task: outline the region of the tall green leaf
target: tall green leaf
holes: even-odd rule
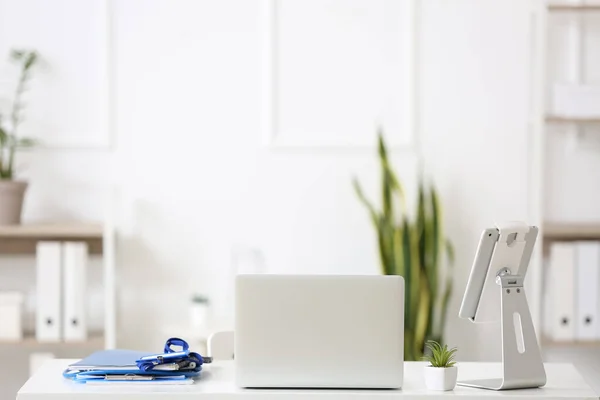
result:
[[[426,220],[425,197],[424,189],[422,184],[420,183],[418,187],[417,209],[416,224],[416,228],[418,236],[418,245],[419,249],[418,253],[420,266],[423,268],[426,268],[426,257],[428,249],[427,248],[428,242],[427,237],[426,226],[427,222]]]
[[[427,337],[426,337],[428,329],[430,313],[429,312],[433,294],[430,292],[427,280],[428,278],[424,271],[420,271],[420,286],[419,297],[417,307],[417,312],[415,324],[415,335],[414,337],[415,353],[421,355],[423,351]]]
[[[381,167],[381,176],[382,182],[381,186],[382,192],[382,204],[383,210],[382,214],[388,218],[393,218],[393,201],[392,194],[393,188],[389,172],[388,163],[387,152],[382,133],[380,132],[378,136],[378,148]]]
[[[446,282],[443,295],[442,294],[441,308],[442,314],[441,312],[439,327],[439,334],[441,338],[442,333],[445,328],[445,326],[447,315],[447,309],[450,298],[452,293],[453,285],[453,281],[452,272],[455,260],[454,248],[452,244],[449,240],[445,240],[445,248],[447,256],[448,261],[447,265]]]
[[[373,224],[376,228],[378,225],[378,216],[374,206],[370,202],[365,196],[360,184],[356,178],[354,178],[353,183],[354,189],[356,194],[359,199],[368,210]]]
[[[443,239],[442,235],[441,218],[441,212],[435,188],[429,187],[428,196],[426,200],[428,208],[429,215],[426,227],[427,255],[426,268],[429,281],[429,289],[433,297],[428,311],[430,318],[427,334],[429,336],[433,336],[437,334],[436,329],[437,322],[433,319],[436,315],[436,308],[439,306],[441,298],[439,291],[439,287],[440,255],[442,251],[441,243]]]
[[[403,275],[405,282],[405,327],[412,330],[414,327],[414,318],[413,316],[416,312],[413,307],[413,292],[418,291],[418,288],[412,285],[413,280],[412,275],[413,275],[413,271],[411,259],[412,259],[411,238],[410,240],[411,232],[411,228],[406,218],[404,218],[402,224],[402,247],[404,275]]]
[[[405,282],[405,360],[418,360],[423,354],[426,340],[433,338],[442,340],[447,308],[452,288],[451,270],[454,256],[450,242],[443,235],[441,207],[437,193],[432,185],[426,189],[423,183],[419,183],[417,203],[413,221],[407,213],[405,195],[401,184],[391,166],[382,132],[378,133],[378,150],[381,174],[382,210],[377,210],[364,194],[357,180],[353,181],[355,191],[359,199],[367,209],[378,236],[379,253],[382,273],[403,275]],[[444,254],[448,255],[448,265],[444,283],[440,285],[440,273]]]
[[[8,137],[8,136],[7,132],[3,129],[1,125],[0,126],[0,148],[5,147],[3,146],[7,143]],[[0,118],[0,125],[1,123],[2,122]]]

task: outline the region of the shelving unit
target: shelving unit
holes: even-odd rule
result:
[[[552,115],[547,115],[545,119],[546,123],[561,123],[566,124],[564,123],[573,124],[600,124],[600,118],[579,118],[567,117]]]
[[[535,272],[532,277],[536,285],[535,302],[539,305],[535,311],[539,322],[536,327],[539,336],[542,332],[542,315],[541,310],[544,275],[545,271],[542,261],[544,255],[548,256],[551,243],[559,241],[600,240],[600,223],[587,223],[547,220],[544,212],[546,201],[543,184],[547,178],[546,149],[547,135],[558,134],[557,130],[562,130],[568,134],[575,134],[584,128],[600,126],[600,117],[573,117],[547,112],[546,108],[549,85],[556,79],[565,80],[571,83],[584,83],[586,76],[583,61],[585,57],[584,35],[586,31],[582,24],[590,19],[583,16],[587,13],[592,13],[600,18],[600,4],[585,4],[587,0],[564,0],[560,3],[549,4],[548,0],[541,0],[536,10],[537,32],[537,39],[533,48],[536,49],[533,74],[535,83],[533,91],[534,105],[533,109],[534,131],[533,140],[535,152],[532,198],[533,213],[541,227]],[[565,35],[563,44],[565,53],[559,53],[568,64],[562,71],[561,77],[550,77],[550,83],[546,78],[551,60],[547,59],[546,49],[556,44],[549,42],[548,30],[551,15],[561,14],[558,19],[562,25],[560,33]],[[551,352],[556,351],[566,357],[576,352],[592,353],[600,351],[600,341],[554,341],[549,338],[540,336],[541,347]]]
[[[566,342],[560,341],[554,341],[548,338],[542,338],[542,346],[546,346],[554,348],[564,347],[566,348],[573,347],[586,349],[584,348],[596,348],[600,345],[600,341],[570,341]]]
[[[74,222],[61,222],[15,225],[16,226],[0,226],[0,255],[19,255],[26,254],[35,255],[37,242],[46,240],[57,241],[77,241],[87,243],[90,255],[101,255],[103,259],[104,303],[104,328],[102,333],[90,333],[88,340],[84,342],[76,342],[38,343],[32,335],[26,336],[22,341],[14,342],[0,342],[0,348],[7,343],[13,346],[56,348],[71,346],[84,346],[111,349],[116,347],[115,262],[115,231],[111,224]]]
[[[543,235],[545,240],[578,240],[595,239],[600,240],[600,224],[579,224],[571,223],[573,224],[561,223],[545,223],[543,229]]]
[[[72,223],[54,223],[32,224],[9,226],[0,226],[0,254],[35,254],[37,242],[45,240],[60,241],[76,240],[88,243],[89,254],[103,254],[103,240],[104,232],[102,224],[70,222]]]
[[[583,12],[596,11],[600,11],[600,4],[596,5],[597,4],[548,4],[548,11],[553,12]]]

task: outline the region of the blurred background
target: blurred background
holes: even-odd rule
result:
[[[594,322],[599,313],[600,258],[592,247],[586,271],[596,280],[582,299],[577,296],[579,241],[599,245],[600,229],[600,2],[524,0],[51,0],[0,0],[0,124],[7,136],[1,145],[6,168],[14,137],[32,139],[18,145],[6,192],[15,193],[15,181],[27,181],[20,225],[13,220],[0,228],[0,315],[5,326],[0,354],[16,361],[0,367],[0,398],[11,398],[40,362],[51,357],[82,357],[105,346],[160,351],[166,338],[179,335],[201,346],[210,331],[231,328],[233,320],[233,278],[238,272],[320,274],[381,274],[377,233],[352,184],[356,177],[365,196],[379,209],[382,205],[377,133],[381,129],[391,166],[403,188],[407,204],[405,218],[414,219],[420,184],[436,187],[443,232],[454,248],[454,262],[440,262],[439,269],[453,284],[447,307],[442,333],[444,341],[459,348],[458,360],[500,360],[500,332],[497,324],[479,325],[458,318],[458,311],[481,231],[503,220],[521,220],[542,229],[527,279],[529,303],[546,360],[574,362],[591,383],[600,381],[600,328],[581,338],[575,324],[580,303],[593,304]],[[74,308],[84,322],[73,330],[39,331],[45,303]],[[15,210],[15,197],[1,197],[0,208]],[[61,275],[61,289],[41,283]],[[566,307],[552,314],[558,291]],[[60,254],[72,267],[60,266],[52,254]],[[83,244],[83,253],[68,247],[65,243]],[[567,282],[560,291],[552,282]]]

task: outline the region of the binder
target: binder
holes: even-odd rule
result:
[[[553,321],[553,315],[552,311],[553,307],[552,301],[551,272],[550,260],[546,257],[543,261],[543,266],[542,270],[545,272],[543,276],[542,309],[542,336],[549,339],[553,337],[552,331]]]
[[[600,288],[600,242],[587,241],[577,242],[577,270],[576,293],[576,317],[575,332],[577,340],[587,341],[597,339],[600,332],[600,327],[598,317],[600,302],[600,296],[598,292]]]
[[[575,303],[574,293],[576,258],[575,244],[570,242],[556,242],[551,245],[550,258],[550,284],[551,316],[552,320],[551,324],[552,338],[555,341],[573,341],[575,337],[575,323],[574,319]]]
[[[61,246],[60,242],[38,242],[36,252],[36,333],[36,339],[40,342],[56,342],[61,340]]]
[[[87,284],[86,277],[88,248],[86,243],[82,242],[67,242],[63,244],[63,278],[64,288],[63,292],[64,296],[63,331],[65,341],[85,341],[87,338],[86,307],[87,301],[86,292]]]

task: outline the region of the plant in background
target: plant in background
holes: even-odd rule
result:
[[[442,341],[449,298],[452,290],[452,278],[450,272],[453,261],[453,247],[443,234],[441,209],[436,191],[433,187],[427,187],[421,182],[418,189],[418,200],[415,217],[411,218],[407,215],[405,196],[403,189],[389,163],[386,146],[381,133],[378,134],[378,149],[381,169],[382,189],[382,210],[378,211],[365,196],[358,181],[354,179],[354,187],[359,199],[367,208],[378,237],[378,244],[382,273],[389,275],[401,275],[405,279],[405,360],[420,360],[424,353],[425,344],[428,339]],[[441,281],[441,266],[445,263],[448,267],[445,276],[445,281]]]
[[[18,129],[23,119],[23,113],[24,105],[22,101],[23,94],[27,88],[27,84],[31,77],[31,73],[32,69],[38,60],[38,56],[35,51],[17,50],[12,50],[10,54],[11,60],[18,64],[20,73],[15,90],[11,108],[7,122],[0,113],[0,179],[9,180],[13,180],[15,172],[14,169],[15,153],[18,148],[30,147],[35,144],[34,140],[29,138],[20,138],[18,135]]]
[[[198,294],[194,294],[191,299],[190,312],[190,317],[189,317],[191,328],[196,332],[201,332],[207,328],[209,316],[209,311],[210,301],[208,297]]]
[[[442,346],[436,341],[431,340],[426,343],[427,348],[430,350],[430,354],[423,357],[424,360],[430,362],[431,366],[437,368],[448,368],[453,367],[456,363],[454,360],[457,349],[456,347],[449,349],[447,345]]]

